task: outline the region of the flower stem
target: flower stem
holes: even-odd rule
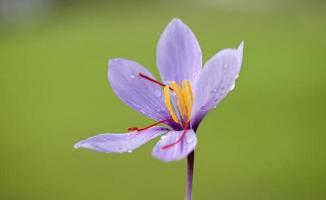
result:
[[[193,150],[187,157],[187,178],[186,193],[185,200],[192,200],[192,191],[193,177],[194,163],[194,159],[195,153]]]

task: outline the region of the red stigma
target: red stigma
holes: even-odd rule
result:
[[[166,120],[159,121],[147,126],[143,127],[144,128],[132,127],[128,128],[129,131],[142,131],[150,128],[157,125],[171,120],[172,119],[164,119]]]
[[[149,77],[149,76],[144,75],[143,73],[139,73],[139,76],[147,80],[155,83],[163,87],[167,86],[166,85],[158,81],[154,80],[154,79]]]
[[[154,79],[150,77],[143,74],[144,73],[139,73],[139,76],[149,81],[159,85],[163,87],[167,86],[165,85],[167,84],[160,83],[162,82],[157,81]],[[170,90],[172,90],[173,92],[173,90],[170,86]]]
[[[139,129],[136,127],[131,127],[127,129],[130,131],[134,131]]]

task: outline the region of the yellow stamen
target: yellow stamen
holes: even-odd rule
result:
[[[168,109],[173,120],[177,123],[179,123],[179,121],[175,113],[174,114],[174,109],[172,107],[170,97],[170,88],[169,86],[165,86],[164,89],[164,97],[165,103]]]
[[[183,92],[180,86],[175,82],[171,82],[170,85],[170,86],[173,90],[176,95],[177,105],[179,111],[183,119],[186,119],[184,120],[188,121],[187,111],[187,107],[185,105],[185,100]]]
[[[185,79],[182,83],[182,88],[175,82],[170,82],[170,85],[164,87],[164,97],[165,103],[168,109],[173,120],[178,124],[180,120],[184,122],[189,122],[191,114],[191,112],[193,101],[193,95],[191,85],[189,81]],[[170,93],[172,91],[175,93],[176,97],[177,104],[177,108],[174,107],[173,102],[171,102],[171,98]],[[179,117],[176,112],[179,112]]]
[[[183,91],[185,104],[187,108],[187,113],[190,118],[191,112],[193,101],[193,97],[191,84],[190,84],[189,80],[183,80],[182,85],[182,89]]]

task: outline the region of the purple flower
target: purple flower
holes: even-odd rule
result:
[[[130,152],[156,137],[162,136],[153,149],[152,154],[157,159],[168,162],[182,159],[188,156],[188,179],[186,199],[191,199],[191,189],[194,152],[197,142],[196,131],[201,121],[209,111],[213,109],[234,87],[236,78],[238,78],[242,62],[243,43],[236,49],[225,49],[219,52],[206,62],[202,69],[202,52],[195,36],[189,28],[180,19],[173,19],[168,25],[161,36],[157,46],[157,66],[163,83],[156,80],[150,72],[140,64],[126,59],[117,58],[109,60],[108,78],[113,90],[117,96],[129,106],[157,122],[144,128],[133,127],[128,129],[129,133],[119,134],[100,134],[79,142],[75,144],[75,148],[85,148],[101,152],[112,153],[119,153]],[[160,123],[167,126],[158,126]]]

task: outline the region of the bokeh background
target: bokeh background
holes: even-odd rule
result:
[[[0,185],[0,200],[73,200],[108,199],[113,200],[144,199],[183,199],[185,186],[186,162],[163,163],[150,157],[155,140],[130,154],[116,155],[98,153],[86,150],[75,150],[72,145],[79,140],[103,132],[124,132],[128,127],[145,125],[152,122],[123,104],[114,94],[107,80],[107,62],[109,58],[120,57],[132,59],[148,67],[158,77],[155,62],[155,47],[162,31],[173,17],[181,18],[193,31],[199,40],[205,61],[223,48],[237,47],[241,40],[245,41],[243,68],[236,87],[219,106],[208,115],[199,128],[194,183],[194,199],[201,200],[312,200],[326,199],[326,104],[326,6],[325,1],[267,0],[245,0],[139,1],[85,1],[33,0],[0,0]]]

